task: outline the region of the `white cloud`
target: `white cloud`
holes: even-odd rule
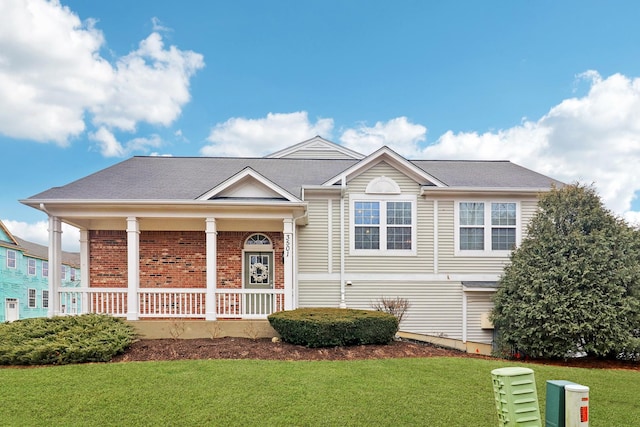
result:
[[[160,137],[154,134],[149,138],[143,138],[141,137],[132,139],[126,143],[124,145],[117,140],[113,133],[104,127],[100,127],[96,132],[89,134],[90,139],[97,142],[101,153],[105,157],[124,157],[136,152],[149,153],[150,149],[162,146],[162,141]]]
[[[596,71],[589,71],[577,77],[589,81],[590,87],[586,96],[568,99],[555,106],[538,121],[526,121],[520,125],[509,129],[484,134],[447,132],[432,145],[424,149],[424,158],[494,158],[509,159],[517,163],[566,182],[594,183],[607,206],[615,212],[621,215],[630,210],[635,193],[640,190],[640,129],[640,78],[631,79],[617,73],[604,79]],[[640,214],[630,213],[625,216],[629,218]]]
[[[113,81],[109,89],[109,97],[105,102],[97,104],[90,109],[95,114],[92,122],[134,132],[137,122],[144,122],[168,126],[180,115],[182,106],[190,100],[189,79],[198,70],[204,66],[202,55],[189,51],[182,51],[173,46],[165,50],[162,38],[159,33],[153,33],[141,42],[137,50],[118,60]]]
[[[427,129],[424,125],[410,123],[406,117],[398,117],[385,122],[378,122],[372,127],[368,127],[364,124],[355,129],[349,129],[345,130],[339,140],[349,148],[364,154],[368,154],[385,145],[407,158],[414,158],[419,157],[420,153],[419,143],[424,142],[426,138]]]
[[[8,0],[0,2],[0,133],[10,137],[68,145],[69,141],[86,130],[85,114],[89,111],[95,124],[130,131],[140,122],[169,126],[180,114],[182,106],[190,99],[189,80],[195,72],[204,66],[202,55],[189,51],[182,51],[173,46],[165,48],[160,33],[154,32],[141,42],[138,49],[117,60],[114,67],[99,54],[105,43],[105,38],[92,19],[83,21],[72,11],[55,0]],[[164,29],[158,21],[153,20],[154,29]]]
[[[12,234],[30,242],[39,244],[48,247],[49,234],[48,233],[48,221],[39,221],[35,223],[30,223],[5,219],[1,220]],[[62,222],[62,250],[72,252],[78,252],[80,248],[79,241],[80,234],[78,229]]]
[[[215,125],[207,139],[212,144],[204,146],[201,150],[201,154],[207,156],[234,156],[249,157],[262,156],[279,150],[318,135],[329,138],[333,127],[333,119],[319,119],[314,123],[310,122],[306,111],[290,113],[270,113],[264,118],[257,119],[237,118],[232,118],[223,123]]]

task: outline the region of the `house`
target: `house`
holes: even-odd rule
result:
[[[486,315],[492,309],[491,296],[512,248],[521,242],[527,223],[537,209],[537,195],[559,182],[507,161],[460,161],[408,160],[384,146],[367,157],[318,136],[262,158],[216,158],[134,157],[62,187],[52,188],[20,202],[48,213],[54,258],[59,264],[61,221],[80,228],[82,287],[89,311],[110,313],[134,321],[150,319],[258,320],[275,311],[317,306],[367,308],[381,298],[407,298],[411,305],[400,327],[404,335],[471,350],[487,352],[494,335]],[[68,290],[61,286],[61,278],[51,275],[52,307],[57,311]]]
[[[50,306],[50,299],[48,279],[49,273],[48,251],[47,247],[24,240],[11,234],[4,224],[0,220],[0,322],[11,321],[25,318],[46,317]],[[79,253],[61,252],[60,275],[60,285],[69,288],[79,287],[79,279],[80,275],[79,264],[80,258]],[[80,301],[76,299],[71,299],[60,307],[61,313],[76,313],[81,311]]]

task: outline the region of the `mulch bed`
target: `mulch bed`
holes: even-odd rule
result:
[[[173,360],[192,359],[251,359],[296,361],[305,360],[356,360],[394,358],[462,357],[494,359],[488,356],[469,354],[461,351],[443,348],[429,344],[405,340],[395,341],[387,345],[373,345],[325,348],[311,348],[285,343],[281,341],[274,342],[270,339],[229,338],[210,339],[144,339],[136,341],[125,353],[114,358],[112,362]],[[519,360],[525,362],[589,368],[640,370],[640,362],[612,361],[582,358],[563,361],[540,360],[533,362]]]

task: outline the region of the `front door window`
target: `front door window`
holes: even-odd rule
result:
[[[245,287],[251,289],[269,289],[273,288],[272,254],[254,253],[249,253],[245,254],[246,258],[245,262],[246,268],[245,283]]]

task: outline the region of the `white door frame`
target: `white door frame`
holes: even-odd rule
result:
[[[11,322],[19,319],[19,300],[16,298],[5,298],[5,321]]]

